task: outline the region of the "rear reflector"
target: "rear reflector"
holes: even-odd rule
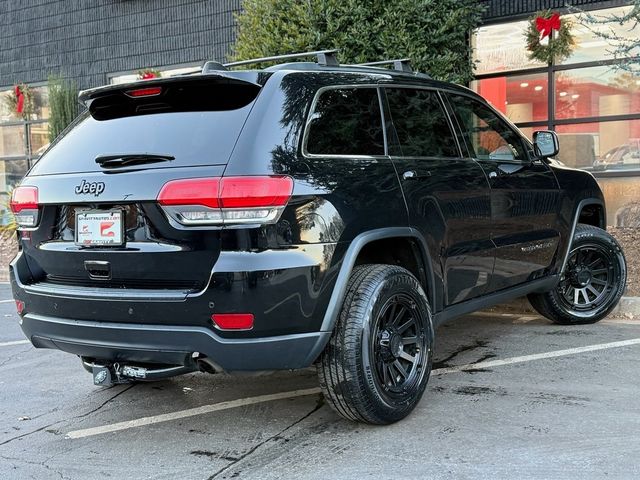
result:
[[[19,186],[14,189],[12,195],[10,203],[10,207],[19,226],[24,227],[33,227],[37,225],[39,212],[38,205],[38,191],[37,187],[31,186]]]
[[[162,87],[146,87],[148,88],[143,88],[131,90],[126,91],[125,94],[131,97],[138,98],[136,97],[158,96],[162,91]]]
[[[17,312],[20,315],[22,315],[24,311],[25,307],[25,303],[23,301],[19,300],[15,300]]]
[[[174,180],[165,184],[159,194],[157,200],[167,214],[176,221],[184,225],[241,226],[253,225],[257,226],[276,222],[293,193],[293,180],[286,176],[248,176],[244,177],[203,178]]]
[[[246,313],[242,314],[235,313],[233,314],[214,314],[210,317],[216,327],[222,330],[249,330],[253,328],[254,320],[253,314]]]

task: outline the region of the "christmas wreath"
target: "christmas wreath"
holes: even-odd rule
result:
[[[29,119],[34,109],[33,94],[30,88],[24,84],[19,84],[14,87],[5,98],[5,103],[8,110],[12,113],[14,113],[20,116],[25,120]]]
[[[138,71],[138,79],[142,80],[146,80],[150,79],[159,78],[161,77],[161,73],[157,70],[153,69],[146,69]]]
[[[548,10],[536,13],[529,21],[528,26],[525,36],[530,59],[549,64],[556,62],[560,62],[570,56],[575,45],[575,39],[571,32],[572,24],[568,19],[561,19],[559,13]]]

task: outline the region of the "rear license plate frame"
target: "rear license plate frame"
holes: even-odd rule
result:
[[[123,208],[116,208],[107,210],[85,209],[75,209],[75,243],[77,246],[89,248],[120,247],[125,246],[125,213]],[[113,238],[109,235],[103,236],[99,231],[100,238],[96,239],[93,231],[84,230],[87,234],[80,231],[82,220],[96,223],[114,221],[115,224],[119,221],[120,225],[108,233],[114,233]],[[81,236],[90,237],[82,240]],[[98,229],[102,229],[102,225],[98,225]],[[86,218],[89,216],[94,216],[94,218]]]

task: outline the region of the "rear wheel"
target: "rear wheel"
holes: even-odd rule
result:
[[[615,239],[604,230],[588,225],[578,225],[567,263],[558,286],[549,292],[538,294],[530,294],[528,298],[532,306],[542,315],[559,324],[581,324],[594,323],[605,317],[617,304],[624,291],[626,283],[626,262],[621,248]]]
[[[319,381],[325,397],[334,410],[346,419],[375,424],[387,424],[400,420],[409,414],[418,403],[424,391],[431,371],[433,335],[430,307],[422,287],[412,274],[403,268],[389,265],[363,265],[355,268],[350,278],[345,299],[333,335],[318,364]]]

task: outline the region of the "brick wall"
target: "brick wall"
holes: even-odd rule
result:
[[[106,83],[108,73],[135,71],[140,68],[196,63],[212,59],[225,59],[234,38],[234,12],[240,9],[241,0],[0,0],[0,89],[21,82],[27,83],[42,82],[52,73],[75,79],[81,89]]]

